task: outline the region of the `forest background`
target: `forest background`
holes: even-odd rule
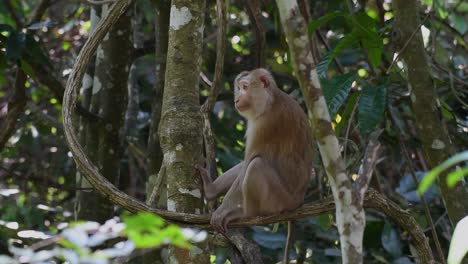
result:
[[[372,189],[353,206],[366,208],[363,263],[415,263],[417,259],[446,261],[455,225],[468,214],[468,193],[462,177],[468,172],[466,166],[454,171],[442,170],[467,160],[468,133],[467,26],[468,2],[450,0],[298,1],[297,32],[303,29],[307,45],[297,45],[282,12],[292,1],[153,1],[149,0],[127,1],[5,0],[0,3],[0,252],[0,260],[28,262],[57,260],[98,262],[104,260],[135,263],[176,262],[211,263],[275,263],[282,258],[286,234],[285,220],[295,219],[294,243],[290,258],[300,263],[347,263],[346,249],[331,196],[335,186],[323,164],[328,158],[316,146],[315,171],[303,207],[270,219],[262,218],[239,222],[245,228],[226,239],[217,235],[207,237],[208,216],[213,205],[206,205],[200,195],[200,180],[193,170],[193,164],[206,160],[214,174],[220,174],[242,160],[246,123],[233,108],[233,80],[240,71],[263,67],[272,72],[280,88],[295,98],[308,113],[314,127],[318,107],[306,87],[310,81],[299,70],[300,52],[307,49],[312,55],[309,61],[326,100],[331,126],[339,144],[345,176],[352,181],[364,176]],[[160,215],[174,225],[165,225],[162,219],[152,214],[129,214],[137,211],[149,211]],[[354,195],[367,189],[367,183],[349,191]],[[322,151],[323,142],[318,128],[315,133]],[[425,195],[420,197],[417,189],[421,180]],[[177,153],[177,162],[170,161],[171,153]],[[433,174],[423,178],[434,167]]]

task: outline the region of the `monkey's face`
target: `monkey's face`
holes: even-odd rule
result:
[[[239,113],[245,118],[250,120],[254,119],[262,114],[265,110],[266,106],[270,99],[270,95],[267,90],[268,88],[259,80],[254,76],[247,72],[243,72],[236,78],[234,86],[235,106]]]

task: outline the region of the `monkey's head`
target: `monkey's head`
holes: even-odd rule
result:
[[[270,73],[266,69],[261,69],[256,69],[249,72],[247,71],[241,72],[236,78],[234,82],[235,107],[242,116],[249,120],[254,120],[263,114],[271,104],[273,100],[273,90],[277,87]]]

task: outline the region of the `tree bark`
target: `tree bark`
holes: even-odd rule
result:
[[[454,148],[439,108],[440,104],[434,91],[434,85],[431,76],[427,55],[424,48],[421,30],[420,31],[421,22],[419,18],[418,3],[416,0],[394,0],[393,5],[395,13],[395,29],[398,34],[398,43],[401,48],[401,58],[405,61],[407,68],[407,76],[409,83],[413,108],[415,115],[415,119],[424,152],[430,167],[433,168],[449,158]],[[461,219],[468,214],[468,190],[464,181],[460,181],[452,190],[447,186],[446,173],[439,176],[439,188],[452,224],[456,224]]]
[[[158,1],[156,10],[157,16],[155,24],[156,32],[156,48],[155,52],[156,56],[156,82],[153,95],[151,124],[148,141],[148,177],[146,193],[149,198],[156,187],[157,191],[158,197],[153,197],[152,206],[161,207],[163,202],[165,203],[166,196],[163,194],[167,193],[165,184],[158,184],[158,182],[165,183],[165,179],[162,179],[163,175],[158,174],[162,164],[163,156],[160,143],[158,131],[161,116],[162,100],[164,91],[164,87],[166,67],[166,61],[168,45],[169,16],[170,12],[170,1],[166,0],[162,1]]]
[[[194,166],[202,161],[203,149],[202,120],[199,102],[199,78],[203,37],[205,1],[173,0],[171,4],[169,32],[169,39],[161,119],[159,127],[160,141],[164,156],[162,165],[167,185],[167,210],[177,212],[187,212],[201,214],[204,205],[199,176],[195,173]],[[174,247],[170,247],[170,262],[177,263],[209,263],[209,253],[206,241],[194,246],[190,252],[184,249]]]
[[[96,160],[96,162],[103,175],[114,184],[118,183],[120,171],[120,158],[122,153],[120,142],[119,131],[123,127],[125,111],[127,103],[127,83],[130,61],[129,63],[131,48],[131,16],[129,12],[125,15],[123,15],[101,43],[97,51],[95,71],[92,94],[91,111],[100,116],[99,122],[90,125],[90,129],[87,134],[87,147],[91,157]],[[102,222],[112,217],[114,205],[97,192],[95,192],[81,196],[80,217],[86,217],[86,219],[90,219]],[[102,6],[102,14],[108,13],[108,4]]]
[[[15,84],[12,88],[11,94],[7,104],[5,106],[6,108],[5,115],[2,114],[3,110],[4,109],[0,109],[0,127],[3,127],[0,130],[0,151],[2,150],[7,142],[11,136],[15,131],[16,124],[19,117],[24,111],[26,104],[27,100],[25,87],[25,83],[27,79],[27,76],[18,64],[16,72]]]
[[[358,264],[363,262],[363,237],[366,220],[363,205],[363,199],[372,173],[360,175],[362,184],[358,189],[353,189],[352,183],[345,170],[344,160],[341,156],[340,146],[331,124],[331,119],[322,90],[315,63],[316,59],[311,49],[311,45],[307,33],[307,24],[300,11],[296,0],[277,0],[281,22],[290,49],[292,64],[311,117],[311,123],[332,191],[336,206],[336,218],[338,230],[340,234],[340,242],[342,257],[342,263]]]

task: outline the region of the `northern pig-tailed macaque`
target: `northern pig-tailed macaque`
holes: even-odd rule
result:
[[[203,181],[205,197],[209,200],[225,194],[222,204],[212,213],[211,224],[215,230],[224,233],[229,223],[236,219],[246,217],[273,214],[297,208],[303,201],[312,170],[312,157],[313,153],[312,138],[307,116],[296,101],[278,88],[271,74],[266,69],[256,69],[251,71],[244,71],[237,76],[234,83],[235,95],[235,106],[239,113],[247,119],[246,144],[244,161],[227,171],[213,182],[207,170],[199,167]]]

